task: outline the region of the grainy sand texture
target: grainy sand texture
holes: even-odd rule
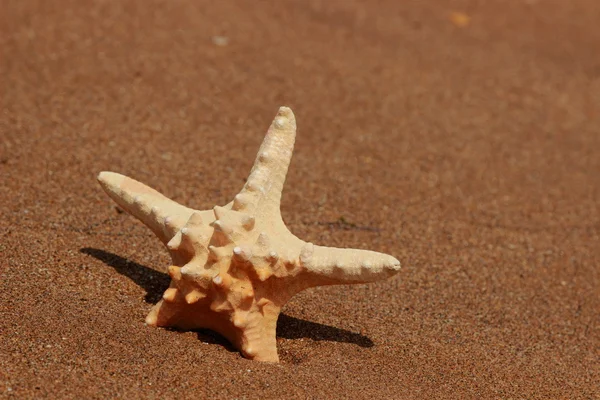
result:
[[[600,2],[596,0],[431,0],[131,1],[0,1],[0,399],[332,399],[600,399]],[[277,326],[278,364],[248,361],[213,331],[183,332],[144,326],[144,317],[168,285],[169,256],[154,235],[133,217],[118,211],[95,180],[98,171],[109,170],[128,175],[197,210],[228,202],[242,186],[270,122],[281,105],[292,106],[298,121],[297,141],[282,200],[282,216],[292,232],[304,240],[328,246],[364,248],[394,255],[403,263],[402,271],[389,280],[363,285],[320,287],[300,293],[287,304]]]

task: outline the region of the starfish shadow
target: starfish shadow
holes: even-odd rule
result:
[[[115,254],[99,249],[86,247],[78,250],[82,253],[92,256],[113,268],[119,273],[129,278],[146,291],[145,301],[149,303],[156,303],[161,299],[164,292],[170,285],[170,277],[166,274],[134,262]],[[277,336],[288,339],[306,338],[317,341],[332,341],[350,343],[363,347],[371,347],[375,344],[366,336],[343,329],[304,320],[281,313],[278,319]],[[238,351],[230,345],[228,341],[216,332],[205,330],[197,330],[198,339],[204,342],[221,345],[233,353]]]
[[[355,344],[363,348],[374,347],[373,341],[366,336],[343,329],[334,327],[297,318],[281,313],[278,319],[277,330],[277,336],[288,339],[293,339],[306,338],[317,341],[331,341]]]
[[[92,248],[80,248],[80,252],[91,256],[103,262],[107,265],[115,269],[118,273],[127,277],[133,281],[147,292],[144,299],[148,303],[156,303],[161,299],[164,292],[169,286],[170,282],[170,277],[166,274],[152,269],[146,266],[136,263],[118,255],[98,249]]]

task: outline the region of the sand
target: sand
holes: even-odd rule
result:
[[[600,51],[600,4],[597,0],[365,1],[68,1],[4,1],[0,8],[0,398],[96,398],[359,399],[494,398],[600,398]],[[150,231],[132,217],[117,210],[94,179],[100,170],[112,170],[145,182],[177,201],[200,210],[227,202],[242,186],[268,125],[280,105],[292,106],[298,121],[298,138],[282,202],[282,214],[289,228],[302,239],[324,245],[363,248],[394,254],[404,267],[393,279],[372,284],[315,288],[299,294],[284,308],[278,327],[279,365],[244,360],[224,339],[209,331],[185,332],[145,327],[143,318],[167,285],[168,255]]]

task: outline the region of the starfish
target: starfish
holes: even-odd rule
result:
[[[276,323],[282,307],[293,295],[307,288],[322,285],[364,283],[386,278],[399,271],[400,262],[390,255],[364,250],[323,247],[305,242],[291,233],[285,225],[280,212],[280,200],[295,141],[296,125],[294,114],[288,107],[281,107],[266,135],[245,185],[229,204],[215,207],[211,210],[199,211],[180,205],[140,182],[114,172],[100,172],[98,179],[105,192],[122,208],[147,225],[166,246],[172,258],[172,265],[167,268],[172,281],[161,299],[151,310],[145,321],[149,326],[172,327],[185,330],[208,329],[218,332],[226,338],[247,358],[260,361],[279,362],[276,344]]]

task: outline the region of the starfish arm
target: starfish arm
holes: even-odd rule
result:
[[[135,180],[113,172],[101,172],[98,176],[98,180],[105,192],[123,209],[138,219],[152,230],[161,241],[166,245],[169,241],[186,223],[194,211],[171,200],[161,194],[157,191]]]
[[[296,135],[296,121],[292,110],[281,106],[262,143],[250,174],[245,185],[241,191],[235,198],[232,206],[234,210],[251,212],[258,217],[269,218],[280,217],[280,203],[282,191],[291,159]]]
[[[363,283],[385,279],[400,271],[400,262],[390,255],[366,250],[333,248],[320,246],[307,243],[301,251],[299,258],[300,264],[312,279],[307,280],[309,286],[337,284]]]
[[[228,309],[227,303],[222,303],[224,307],[212,308],[202,300],[190,306],[181,305],[184,301],[173,284],[167,291],[172,290],[177,294],[173,296],[168,296],[166,291],[162,300],[153,307],[145,320],[146,324],[151,326],[174,327],[184,330],[210,329],[218,332],[230,341],[247,358],[259,361],[278,362],[279,358],[277,353],[276,334],[277,321],[280,311],[280,307],[265,299],[258,305],[242,308],[236,307],[232,310]]]

